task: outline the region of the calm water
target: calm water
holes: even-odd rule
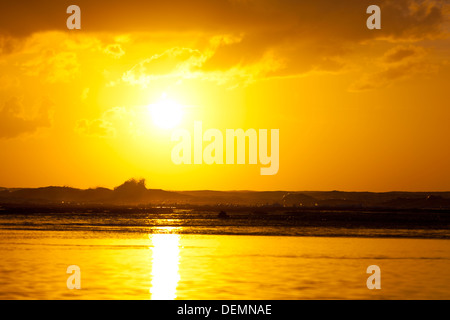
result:
[[[186,227],[154,226],[150,229],[108,228],[104,229],[83,224],[84,228],[60,226],[65,224],[49,219],[47,225],[25,218],[19,223],[15,219],[2,217],[0,223],[0,299],[450,299],[450,239],[430,239],[350,237],[256,235],[222,234],[220,227],[205,234],[186,233]],[[366,286],[366,268],[370,265],[378,265],[381,269],[381,290],[369,290]],[[81,269],[81,290],[69,290],[66,285],[68,275],[65,270],[71,265],[78,265]],[[317,234],[325,235],[331,231],[316,230]],[[335,231],[335,234],[346,234],[345,230]],[[367,231],[359,231],[366,236]]]

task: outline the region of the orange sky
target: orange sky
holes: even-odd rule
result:
[[[30,4],[20,1],[0,3],[0,187],[28,187],[63,185],[85,188],[98,186],[113,187],[132,177],[147,179],[147,187],[169,189],[272,190],[445,191],[450,190],[450,124],[450,60],[450,6],[448,1],[391,0],[375,1],[295,1],[255,0],[137,1],[115,2],[103,1],[41,1]],[[201,121],[205,129],[280,129],[280,166],[277,175],[260,176],[260,165],[175,165],[171,159],[171,133],[179,127],[192,131],[195,120]],[[164,95],[183,107],[182,121],[173,128],[160,128],[148,108],[159,102]],[[378,4],[382,11],[382,30],[366,29],[366,8],[371,4]],[[81,7],[81,30],[66,30],[66,7],[75,3]]]

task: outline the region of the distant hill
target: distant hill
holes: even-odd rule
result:
[[[48,187],[36,188],[8,189],[4,188],[0,189],[0,203],[34,203],[38,204],[51,203],[93,204],[129,204],[174,202],[187,201],[188,196],[172,192],[156,189],[146,189],[144,180],[138,180],[130,179],[121,185],[113,189],[102,188],[88,189],[84,190],[68,187],[58,187],[52,186]]]
[[[450,192],[386,192],[382,193],[366,192],[318,191],[289,192],[285,191],[213,191],[209,190],[189,191],[167,191],[159,189],[148,189],[145,184],[145,180],[130,179],[114,189],[103,188],[87,189],[80,189],[69,187],[58,187],[54,186],[38,188],[0,188],[0,204],[59,204],[63,203],[79,205],[84,204],[119,205],[137,205],[142,204],[146,205],[177,204],[202,205],[274,206],[295,207],[346,208],[363,208],[430,209],[450,209]]]

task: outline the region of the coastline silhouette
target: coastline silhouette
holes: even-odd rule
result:
[[[302,208],[332,208],[365,209],[369,208],[394,209],[450,209],[450,192],[355,192],[333,191],[221,191],[208,190],[188,191],[168,191],[160,189],[153,189],[147,188],[145,179],[130,179],[113,189],[100,187],[85,189],[80,189],[64,186],[52,186],[36,188],[0,188],[0,204],[64,204],[83,205],[88,204],[111,205],[157,205],[161,204],[184,205],[207,205],[254,206],[264,206]]]
[[[177,222],[176,226],[189,226],[193,224],[199,226],[233,226],[256,227],[261,229],[291,227],[296,228],[313,227],[365,229],[446,230],[450,229],[450,192],[395,192],[375,193],[371,192],[311,191],[298,192],[270,191],[167,191],[159,189],[147,189],[145,180],[130,179],[114,189],[100,188],[82,190],[68,187],[57,187],[0,189],[0,215],[31,215],[50,214],[63,215],[68,218],[83,218],[90,215],[97,219],[97,214],[102,214],[101,219],[114,219],[120,217],[132,224],[136,214],[139,220],[136,224],[140,226],[142,217],[154,216],[170,226],[174,218]]]

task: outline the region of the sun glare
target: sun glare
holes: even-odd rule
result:
[[[166,129],[170,129],[175,127],[181,122],[183,114],[183,109],[181,105],[172,99],[168,98],[166,94],[163,94],[162,98],[156,103],[149,106],[150,115],[155,125],[161,128]]]

